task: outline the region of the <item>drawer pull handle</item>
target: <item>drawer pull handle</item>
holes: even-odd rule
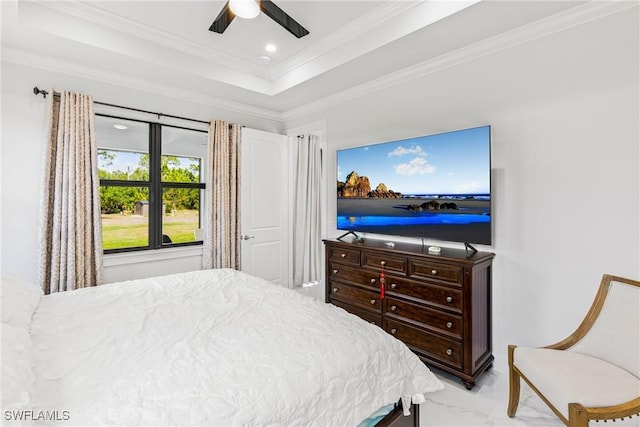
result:
[[[434,268],[431,272],[432,275],[437,275],[438,273],[439,272],[435,269]]]
[[[334,294],[335,292],[336,294],[339,290],[339,288],[335,287],[333,289]]]
[[[371,279],[370,280],[370,281],[372,284],[376,282],[376,280],[377,279],[373,278]]]
[[[391,311],[395,311],[397,310],[397,306],[393,305],[391,307]]]
[[[386,265],[386,261],[382,260],[384,261],[382,261],[379,263],[383,266]]]
[[[333,272],[333,274],[338,274],[339,270],[338,269],[334,269]]]
[[[370,321],[371,324],[376,325],[376,322],[374,321]]]
[[[375,305],[376,301],[375,299],[371,299],[370,302],[372,305]]]
[[[449,296],[446,297],[446,302],[449,303],[451,303],[453,301],[453,297]]]
[[[391,334],[395,335],[397,333],[397,329],[395,328],[393,328],[390,330]]]
[[[396,283],[392,283],[391,286],[392,289],[396,289],[397,288],[397,284]]]
[[[447,355],[450,356],[453,354],[453,350],[451,349],[447,349],[446,352]]]
[[[343,258],[344,258],[348,255],[346,253],[342,253],[341,256]]]
[[[452,322],[447,322],[446,325],[446,327],[450,329],[452,328],[453,324]]]

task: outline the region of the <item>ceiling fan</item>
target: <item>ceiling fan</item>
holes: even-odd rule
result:
[[[222,34],[233,20],[236,15],[249,18],[254,17],[261,11],[292,34],[298,38],[303,37],[310,33],[306,29],[270,0],[229,0],[222,9],[208,30]],[[239,3],[241,7],[248,7],[250,11],[247,16],[243,16],[241,10],[238,9],[234,3]]]

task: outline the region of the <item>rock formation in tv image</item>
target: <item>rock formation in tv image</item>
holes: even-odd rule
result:
[[[372,192],[370,182],[368,176],[359,176],[356,171],[353,171],[347,175],[346,182],[337,181],[337,193],[338,197],[351,198],[402,198],[402,193],[397,193],[387,188],[387,186],[383,183],[379,183],[377,187]]]

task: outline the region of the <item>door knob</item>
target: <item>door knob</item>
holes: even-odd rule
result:
[[[255,236],[251,236],[245,235],[241,238],[244,240],[247,240],[255,238]]]

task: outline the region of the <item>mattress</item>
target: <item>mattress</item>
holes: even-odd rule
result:
[[[320,302],[255,277],[230,269],[200,271],[118,283],[42,296],[30,324],[32,365],[34,382],[26,405],[37,414],[56,411],[57,420],[38,420],[38,424],[147,425],[356,425],[380,408],[402,399],[405,404],[424,402],[424,394],[444,387],[429,370],[405,345],[382,330],[332,305]]]

